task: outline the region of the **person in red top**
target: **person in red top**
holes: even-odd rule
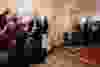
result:
[[[87,64],[100,64],[100,53],[99,55],[100,48],[80,48],[80,61],[83,65],[84,63]]]

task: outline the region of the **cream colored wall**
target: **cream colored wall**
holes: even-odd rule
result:
[[[4,8],[8,6],[8,2],[7,4],[8,0],[0,0],[0,8]]]
[[[8,8],[16,8],[16,0],[8,0]]]
[[[65,15],[65,12],[63,11],[58,12],[60,11],[58,10],[62,10],[65,8],[62,8],[69,5],[73,5],[73,7],[75,7],[80,8],[81,14],[82,15],[95,15],[96,13],[95,14],[96,10],[95,11],[96,7],[96,0],[69,0],[71,1],[67,0],[62,0],[60,3],[60,0],[57,0],[57,2],[56,4],[56,0],[41,0],[43,1],[39,0],[32,0],[33,2],[33,6],[32,4],[33,10],[35,8],[39,9],[38,8],[41,10],[41,14],[44,15],[46,15],[51,16],[51,13],[53,17],[53,15],[59,15],[57,16],[61,15]],[[0,4],[0,8],[8,7],[9,8],[15,8],[16,6],[16,0],[1,0]],[[58,6],[57,4],[58,2],[59,4]],[[58,14],[55,13],[59,12],[58,13]]]

